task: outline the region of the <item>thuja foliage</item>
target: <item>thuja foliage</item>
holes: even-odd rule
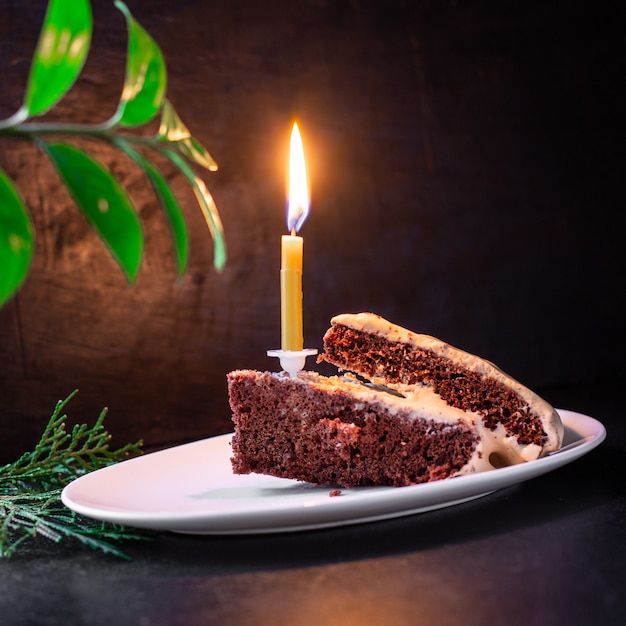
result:
[[[71,143],[72,138],[88,137],[106,142],[125,154],[130,164],[141,169],[150,183],[170,225],[179,276],[184,274],[188,260],[189,239],[186,221],[177,199],[152,158],[157,154],[164,156],[189,181],[214,241],[214,265],[219,271],[225,265],[226,255],[221,219],[215,203],[203,180],[194,173],[193,165],[212,171],[217,169],[216,163],[204,147],[191,134],[167,98],[167,69],[161,49],[120,0],[114,4],[125,16],[128,41],[124,86],[115,112],[106,122],[89,124],[47,122],[33,119],[45,114],[64,97],[80,75],[90,48],[93,24],[90,0],[50,0],[31,65],[22,106],[14,115],[0,122],[0,138],[8,136],[32,141],[47,155],[81,211],[103,241],[130,282],[138,276],[144,245],[144,238],[140,219],[129,195],[114,176],[91,155]],[[32,220],[18,189],[7,174],[0,170],[0,307],[13,296],[26,278],[34,254],[35,242]],[[160,115],[158,132],[149,138],[130,131],[146,125]]]
[[[73,480],[85,474],[122,460],[141,451],[141,442],[130,444],[115,450],[109,448],[110,435],[103,426],[106,409],[102,411],[94,425],[77,424],[68,432],[65,425],[67,417],[63,412],[67,404],[77,392],[75,391],[64,400],[58,402],[40,440],[31,452],[27,452],[14,462],[0,467],[0,557],[11,557],[25,541],[37,536],[58,542],[64,539],[73,539],[92,548],[126,558],[126,554],[115,544],[128,540],[150,538],[150,533],[118,525],[93,521],[75,513],[61,504],[62,489]]]

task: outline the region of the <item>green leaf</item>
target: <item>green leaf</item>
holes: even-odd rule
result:
[[[26,277],[32,258],[34,250],[34,238],[31,220],[18,191],[4,172],[0,169],[0,307],[15,293]]]
[[[148,177],[167,217],[173,239],[179,277],[184,274],[187,266],[189,253],[189,235],[184,215],[177,200],[167,182],[153,163],[136,151],[125,141],[119,139],[114,143],[142,168]]]
[[[158,133],[161,140],[168,141],[174,145],[182,154],[190,160],[210,171],[216,171],[218,167],[215,161],[203,145],[193,137],[188,129],[177,114],[172,104],[166,99],[163,106],[160,128]]]
[[[208,152],[200,142],[194,138],[191,137],[178,143],[178,148],[187,158],[210,171],[217,171],[218,167],[216,163]]]
[[[120,265],[129,280],[134,280],[138,273],[143,250],[143,235],[139,219],[127,194],[117,181],[101,164],[85,153],[73,146],[62,143],[43,145],[75,200],[91,224],[109,248],[113,256]]]
[[[166,98],[164,101],[161,117],[161,121],[158,133],[160,139],[167,141],[174,142],[191,137],[191,133],[179,117],[170,101]]]
[[[23,108],[31,116],[43,114],[57,103],[67,92],[75,82],[85,62],[90,46],[92,30],[92,14],[89,0],[50,0],[31,66]]]
[[[124,87],[117,112],[113,119],[114,122],[126,127],[142,125],[153,119],[161,107],[166,92],[167,82],[167,70],[163,55],[158,45],[138,22],[133,17],[126,5],[118,0],[114,4],[124,15],[126,19],[128,32],[128,46],[126,72]]]
[[[208,190],[203,180],[195,175],[191,169],[178,153],[171,150],[165,150],[163,153],[174,163],[188,180],[192,186],[193,190],[213,239],[214,243],[214,266],[218,271],[222,270],[226,262],[226,248],[222,223],[218,209],[211,194]]]

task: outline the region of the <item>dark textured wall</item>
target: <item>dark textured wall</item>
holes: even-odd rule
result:
[[[203,175],[222,211],[230,258],[221,276],[212,269],[212,244],[186,184],[171,170],[166,170],[184,203],[192,234],[191,264],[185,279],[177,285],[167,225],[143,177],[126,159],[93,142],[86,146],[124,181],[140,211],[148,242],[138,283],[130,286],[74,206],[46,160],[29,144],[0,140],[0,165],[16,180],[33,215],[38,247],[30,276],[19,294],[0,311],[0,459],[32,444],[56,400],[80,388],[69,414],[91,421],[103,406],[109,406],[108,426],[117,442],[144,437],[149,448],[230,430],[224,374],[235,367],[276,368],[264,351],[279,344],[279,239],[284,230],[286,150],[292,119],[300,119],[312,184],[312,210],[305,227],[305,345],[318,347],[332,314],[369,309],[417,331],[433,334],[488,358],[538,390],[587,379],[624,379],[623,229],[622,165],[615,145],[622,125],[623,40],[614,17],[588,3],[522,2],[442,2],[309,0],[301,2],[128,1],[131,11],[161,45],[170,70],[169,96],[184,121],[219,162],[219,172]],[[124,20],[110,1],[96,0],[93,48],[79,83],[48,118],[100,122],[113,112],[122,82],[126,40]],[[0,0],[0,118],[18,109],[46,3]]]

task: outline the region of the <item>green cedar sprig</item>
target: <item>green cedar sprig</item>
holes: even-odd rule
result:
[[[141,451],[141,441],[113,450],[109,448],[110,435],[103,426],[106,409],[102,411],[94,425],[77,424],[68,432],[65,425],[66,416],[63,412],[65,407],[77,392],[73,391],[65,400],[59,401],[39,441],[32,451],[24,454],[14,462],[0,467],[0,557],[11,557],[25,540],[38,536],[58,542],[65,538],[72,538],[88,546],[124,558],[128,558],[114,543],[128,540],[149,538],[151,533],[118,525],[94,521],[77,514],[64,506],[60,498],[62,489],[74,479],[85,474],[122,460]]]

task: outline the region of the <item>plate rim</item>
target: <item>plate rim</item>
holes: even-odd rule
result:
[[[173,454],[182,454],[186,448],[221,445],[229,441],[233,433],[222,434],[167,448],[96,470],[73,481],[62,490],[61,499],[64,505],[76,512],[90,518],[129,526],[182,533],[223,535],[278,533],[323,528],[367,522],[414,514],[455,505],[534,478],[559,468],[583,456],[602,443],[606,437],[606,430],[603,424],[589,415],[565,409],[557,409],[565,427],[579,436],[571,444],[571,448],[563,449],[536,460],[504,468],[404,487],[363,487],[352,489],[340,488],[343,497],[319,498],[305,510],[301,503],[294,504],[287,495],[283,502],[244,510],[223,511],[197,510],[161,512],[107,508],[85,503],[85,499],[80,497],[81,491],[103,479],[111,472],[129,472],[137,463],[154,462]],[[268,476],[261,476],[269,482],[292,483],[297,486],[307,484]],[[365,510],[358,508],[364,501],[366,505]],[[326,487],[326,496],[334,488]]]

